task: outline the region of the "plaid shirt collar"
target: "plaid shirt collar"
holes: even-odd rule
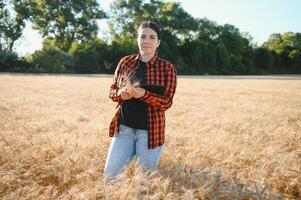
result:
[[[154,65],[154,64],[158,57],[157,52],[155,52],[155,54],[150,61],[147,62],[147,64]],[[138,61],[141,55],[140,52],[136,55],[135,60]]]

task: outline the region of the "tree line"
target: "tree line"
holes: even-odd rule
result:
[[[137,53],[138,49],[136,42],[137,35],[136,30],[141,21],[152,20],[161,26],[161,42],[158,52],[159,56],[174,63],[179,74],[221,74],[225,75],[246,74],[276,74],[301,73],[301,33],[287,32],[282,34],[276,33],[271,35],[269,39],[260,46],[254,43],[251,34],[240,32],[238,28],[230,24],[220,25],[213,21],[206,18],[194,18],[182,8],[180,3],[174,2],[165,2],[158,0],[115,0],[107,13],[102,10],[97,0],[67,0],[63,3],[58,0],[0,0],[0,71],[13,72],[66,73],[113,73],[120,58],[128,54]],[[19,57],[13,50],[15,43],[21,36],[28,21],[43,36],[43,45],[42,49],[24,57]],[[109,30],[105,39],[97,36],[99,29],[96,21],[107,18]]]

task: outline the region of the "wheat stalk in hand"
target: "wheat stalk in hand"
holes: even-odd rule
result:
[[[119,88],[124,88],[124,87],[128,88],[135,87],[139,87],[140,85],[140,80],[139,80],[133,76],[133,72],[132,74],[125,74],[121,76],[121,80],[119,86]]]

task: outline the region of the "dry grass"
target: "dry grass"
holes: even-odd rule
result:
[[[111,81],[110,77],[43,76],[1,74],[0,79],[0,199],[103,199],[105,192],[114,199],[301,199],[301,79],[291,80],[255,79],[198,79],[178,78],[178,87],[173,106],[167,113],[166,147],[157,171],[150,174],[143,174],[134,164],[121,175],[119,183],[104,189],[102,172],[110,140],[108,136],[108,125],[114,113],[115,105],[108,98],[108,91]]]

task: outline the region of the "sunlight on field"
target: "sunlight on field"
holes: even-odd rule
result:
[[[108,134],[108,125],[115,111],[115,104],[108,99],[108,91],[111,81],[111,77],[52,76],[14,75],[1,74],[0,79],[0,199],[103,199],[105,193],[113,199],[262,199],[301,199],[301,78],[288,80],[272,79],[201,79],[179,78],[177,90],[172,108],[166,112],[167,123],[166,136],[166,147],[157,171],[151,174],[143,174],[134,164],[122,174],[119,182],[115,185],[105,189],[102,180],[102,173],[110,141]]]

